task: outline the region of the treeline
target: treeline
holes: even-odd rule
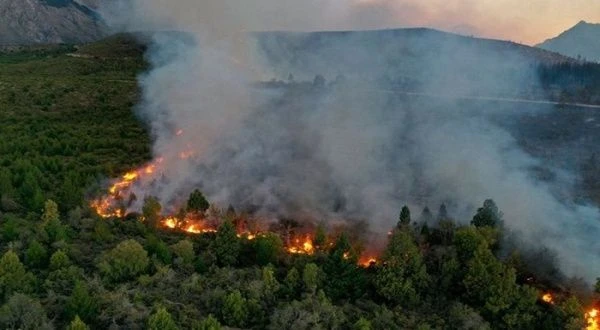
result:
[[[0,260],[0,328],[29,329],[143,328],[152,329],[219,329],[223,327],[262,329],[580,329],[585,325],[583,307],[575,296],[563,294],[552,305],[541,301],[542,292],[520,280],[516,274],[529,271],[516,250],[505,260],[498,259],[503,234],[502,215],[493,201],[487,200],[473,217],[469,225],[460,225],[448,215],[443,206],[436,217],[426,208],[416,222],[407,206],[402,208],[397,224],[389,234],[387,245],[376,262],[367,267],[357,264],[363,248],[359,234],[350,230],[334,230],[321,223],[314,235],[314,254],[289,254],[282,237],[291,230],[289,222],[251,240],[237,234],[236,225],[247,218],[231,209],[223,211],[192,200],[199,207],[193,212],[207,212],[221,221],[217,233],[190,235],[163,228],[153,221],[142,221],[138,218],[106,220],[80,208],[63,215],[56,204],[49,199],[40,218],[23,218],[17,214],[3,214],[0,226],[2,256]],[[157,209],[147,208],[146,217]]]
[[[567,103],[577,103],[600,104],[600,64],[589,62],[566,62],[550,65],[541,65],[538,67],[539,77],[543,88],[547,93],[551,100]]]

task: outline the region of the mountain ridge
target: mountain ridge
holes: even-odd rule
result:
[[[536,47],[559,53],[582,60],[587,60],[596,62],[600,62],[600,24],[596,23],[589,23],[582,20],[572,27],[553,38],[548,39],[540,44],[536,45]]]
[[[105,27],[103,21],[92,7],[87,6],[85,2],[69,0],[5,0],[0,3],[0,14],[3,18],[0,22],[0,45],[56,44],[61,43],[83,43],[98,40],[105,35]]]

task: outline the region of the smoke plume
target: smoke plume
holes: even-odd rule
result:
[[[164,31],[154,34],[147,56],[152,69],[139,78],[144,98],[138,106],[139,115],[149,124],[155,141],[153,151],[162,164],[160,174],[140,181],[135,188],[137,196],[154,195],[166,206],[180,204],[194,188],[200,188],[215,204],[253,210],[266,217],[292,216],[323,220],[367,221],[374,232],[385,233],[395,224],[401,205],[408,204],[416,215],[426,205],[433,209],[446,202],[454,218],[466,223],[484,199],[493,198],[504,213],[505,226],[521,235],[531,246],[545,245],[557,252],[563,272],[590,280],[600,275],[599,210],[561,198],[557,191],[572,189],[562,183],[573,179],[567,171],[550,167],[563,180],[539,181],[530,170],[546,164],[522,150],[512,133],[494,121],[494,116],[521,112],[519,103],[507,105],[461,99],[465,95],[513,96],[537,83],[530,58],[505,51],[492,42],[483,47],[435,32],[412,31],[410,35],[363,33],[329,37],[289,33],[254,34],[246,32],[276,30],[312,30],[343,23],[351,26],[354,9],[350,1],[305,1],[259,0],[242,2],[230,0],[190,1],[132,0],[104,10],[114,29],[130,31]],[[290,82],[257,86],[256,81],[271,77],[286,79],[291,72]],[[393,92],[406,86],[418,86],[418,95]],[[399,54],[415,54],[410,61],[398,62]],[[551,111],[550,106],[538,106],[526,111]],[[318,73],[334,83],[312,78]]]

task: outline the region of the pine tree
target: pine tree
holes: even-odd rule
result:
[[[65,307],[65,315],[69,318],[80,317],[80,318],[89,322],[93,320],[96,316],[98,311],[98,304],[96,298],[91,295],[85,283],[77,281],[70,296],[67,300]]]
[[[234,226],[231,222],[225,221],[219,228],[215,238],[212,244],[212,250],[215,254],[219,263],[224,266],[231,266],[237,264],[241,246]]]
[[[190,194],[187,204],[187,211],[190,212],[199,213],[203,213],[207,211],[210,206],[209,202],[207,200],[203,194],[197,189]]]
[[[32,292],[35,278],[32,274],[27,272],[24,266],[19,259],[18,255],[10,249],[0,259],[0,292],[5,300],[15,292],[27,293]]]
[[[148,324],[148,330],[177,330],[179,329],[176,324],[171,315],[165,308],[161,307],[153,314],[149,317]]]
[[[495,227],[501,224],[503,214],[498,209],[494,201],[490,199],[484,201],[483,207],[478,209],[476,214],[473,218],[471,224],[477,227],[482,227],[486,226],[491,227]]]
[[[235,290],[226,296],[223,303],[222,312],[223,315],[222,318],[226,325],[242,328],[245,326],[248,316],[248,311],[247,300],[243,298],[239,290]]]
[[[75,317],[68,327],[65,329],[70,330],[89,330],[89,327],[78,317],[80,316],[75,316]]]
[[[157,227],[159,224],[162,207],[160,203],[157,198],[152,196],[149,196],[144,199],[144,203],[142,207],[142,213],[147,224],[151,227]]]
[[[406,226],[410,225],[411,221],[411,217],[409,208],[406,205],[402,207],[401,212],[399,216],[398,228],[406,227]]]

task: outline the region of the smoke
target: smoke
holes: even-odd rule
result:
[[[455,218],[466,223],[484,199],[493,198],[504,213],[507,228],[522,234],[526,242],[545,245],[557,251],[564,273],[592,280],[600,274],[599,210],[561,199],[556,192],[571,189],[562,183],[572,178],[568,172],[550,167],[562,180],[538,181],[530,169],[548,165],[523,151],[513,133],[497,123],[494,116],[513,114],[516,121],[523,105],[466,100],[461,96],[476,95],[518,98],[520,93],[536,87],[535,62],[517,46],[475,41],[423,30],[318,35],[283,33],[248,34],[242,32],[269,30],[310,30],[347,22],[355,8],[346,1],[279,1],[257,0],[251,4],[225,0],[191,1],[133,0],[104,10],[114,28],[129,31],[183,31],[154,33],[147,57],[153,69],[139,78],[144,97],[137,110],[151,128],[154,140],[154,155],[161,162],[160,174],[141,180],[134,190],[138,196],[154,195],[166,206],[180,204],[193,189],[200,187],[210,200],[220,205],[253,210],[267,217],[287,216],[306,217],[316,220],[368,221],[371,230],[384,234],[395,224],[401,205],[408,204],[416,215],[426,204],[431,208],[446,202]],[[291,72],[296,82],[256,85],[256,80],[274,76],[286,79]],[[335,83],[304,82],[319,73]],[[536,106],[526,111],[551,111],[547,106]],[[409,89],[417,94],[398,93]]]

